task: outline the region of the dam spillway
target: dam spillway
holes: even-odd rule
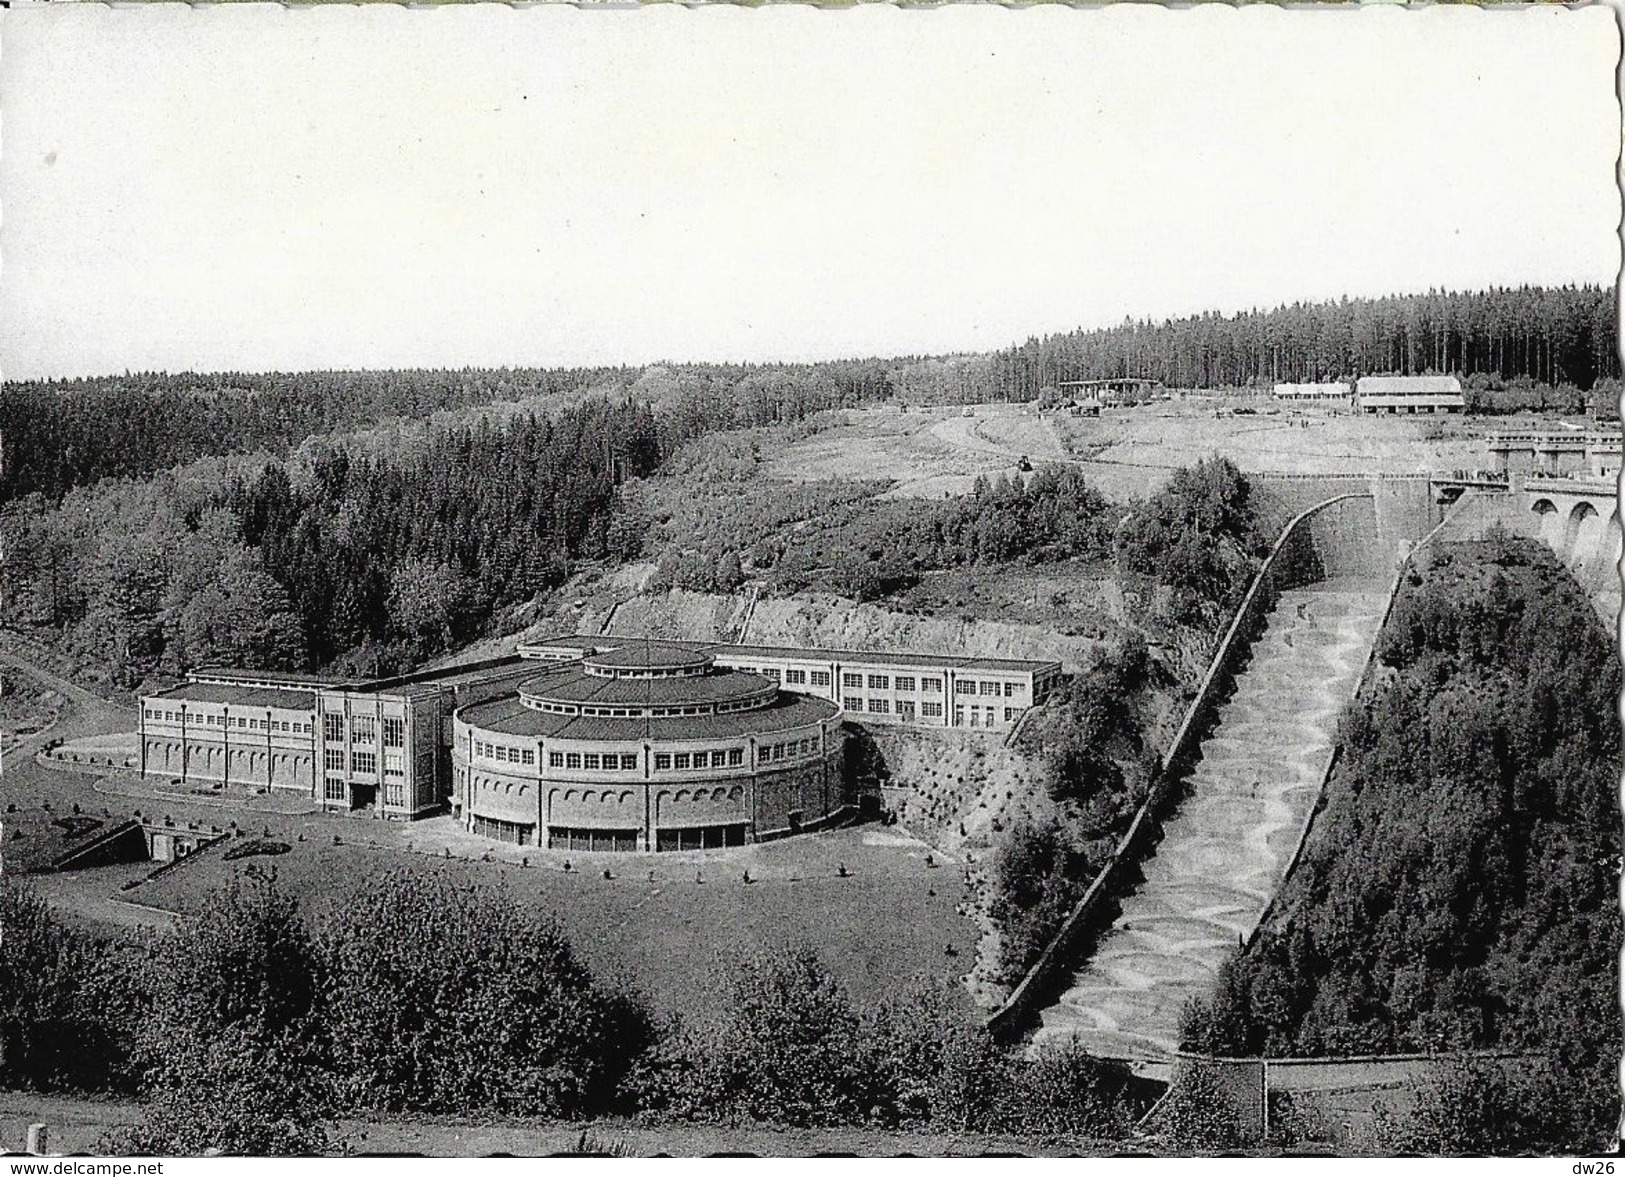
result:
[[[1282,592],[1211,734],[1202,744],[1201,759],[1189,777],[1183,803],[1163,824],[1163,838],[1143,867],[1144,881],[1123,900],[1120,914],[1057,1001],[1042,1012],[1035,1044],[1071,1039],[1098,1056],[1135,1059],[1170,1058],[1177,1046],[1179,1015],[1188,998],[1209,994],[1221,962],[1254,930],[1289,868],[1303,829],[1316,804],[1335,741],[1338,718],[1355,691],[1382,620],[1389,584],[1375,577],[1344,577]]]

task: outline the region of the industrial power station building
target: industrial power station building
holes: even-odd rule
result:
[[[141,770],[193,788],[246,788],[311,796],[327,809],[404,820],[447,811],[474,832],[521,844],[592,850],[667,850],[730,845],[816,826],[856,803],[839,765],[845,721],[1006,732],[1059,682],[1059,663],[593,636],[558,638],[521,647],[517,656],[391,678],[353,682],[274,672],[199,670],[184,685],[143,698],[140,725]]]

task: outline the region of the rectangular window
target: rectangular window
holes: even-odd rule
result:
[[[324,736],[327,741],[342,741],[344,737],[344,723],[342,715],[328,713],[323,715]]]
[[[940,692],[942,689],[942,679],[934,677],[922,677],[920,684],[920,689],[925,692]]]
[[[592,770],[596,770],[600,768],[600,754],[588,753],[584,755],[583,766],[587,769]]]
[[[382,741],[385,747],[399,747],[404,745],[404,719],[396,717],[385,717],[382,722]]]
[[[955,695],[975,695],[976,691],[976,684],[974,680],[969,680],[961,679],[956,681],[955,686]]]
[[[854,697],[848,697],[843,699],[843,708],[848,711],[854,712],[858,712],[862,711],[862,700]]]
[[[914,718],[916,710],[915,702],[910,701],[900,701],[898,705],[898,713],[905,719],[910,719]]]
[[[345,797],[345,780],[330,777],[325,779],[324,792],[325,799],[331,801],[343,801]]]
[[[776,682],[780,681],[781,677],[781,672],[779,668],[763,668],[760,673]]]
[[[1003,686],[1003,694],[1005,698],[1012,698],[1016,695],[1017,687],[1015,683],[1006,682]]]
[[[672,765],[672,758],[670,754],[662,753],[656,753],[654,759],[654,766],[657,771],[663,771],[670,770]]]
[[[1014,721],[1016,714],[1016,708],[1006,707],[1004,709],[1004,721],[1008,723]]]
[[[930,718],[941,718],[943,715],[943,704],[939,702],[927,701],[921,702],[921,712],[922,716]]]
[[[842,673],[842,687],[859,688],[862,686],[862,675],[854,673]]]
[[[257,719],[249,719],[249,728],[252,730],[258,730],[260,721]]]
[[[331,771],[343,772],[344,768],[344,752],[339,749],[325,749],[324,754],[324,769]]]
[[[638,767],[638,755],[635,753],[623,753],[620,757],[620,767],[622,771],[635,771]]]
[[[971,707],[970,714],[969,726],[975,728],[980,726],[980,721],[981,709],[978,707]]]
[[[360,744],[371,744],[375,742],[376,730],[375,718],[367,715],[357,715],[352,718],[352,729],[351,738],[353,743]]]
[[[818,670],[812,671],[810,681],[813,686],[829,687],[831,678],[830,672]]]
[[[402,785],[396,784],[386,784],[385,791],[385,804],[394,807],[404,807],[404,789]]]
[[[788,684],[805,684],[807,680],[806,671],[801,669],[787,669],[785,672],[785,682]]]
[[[980,695],[985,696],[997,696],[1000,692],[1000,685],[996,682],[984,681],[980,683]]]
[[[728,750],[728,765],[731,767],[741,766],[743,762],[743,749],[736,748]]]
[[[549,754],[548,765],[552,768],[564,768],[565,760],[564,754],[559,752],[553,752]]]
[[[890,709],[889,701],[883,698],[869,698],[867,710],[871,713],[882,714],[888,713]]]
[[[536,761],[536,753],[534,749],[527,748],[522,750],[521,759],[523,764],[533,766]]]
[[[900,675],[895,677],[895,689],[898,691],[913,691],[915,688],[915,680],[913,676],[902,676]]]
[[[963,726],[965,723],[965,708],[961,706],[954,707],[953,722],[955,726]]]
[[[579,769],[582,765],[581,754],[577,753],[568,753],[566,756],[566,768],[573,769]]]
[[[679,770],[685,770],[691,768],[691,754],[685,753],[675,753],[675,768]]]
[[[362,774],[376,774],[376,754],[369,752],[353,752],[351,759],[351,772]]]
[[[697,769],[705,768],[709,767],[709,753],[704,751],[693,753],[693,767]]]
[[[209,726],[217,726],[218,722],[218,717],[213,715],[209,715],[205,717],[205,724]]]
[[[404,776],[404,754],[398,750],[386,750],[383,754],[383,767],[385,777],[394,777],[399,778]]]
[[[889,676],[877,674],[869,674],[867,680],[868,688],[872,690],[877,689],[887,689],[889,686]]]

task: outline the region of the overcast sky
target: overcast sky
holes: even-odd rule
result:
[[[809,358],[990,348],[1045,331],[1305,299],[1504,284],[1614,281],[1619,267],[1614,17],[1610,10],[1284,12],[1268,8],[959,10],[647,9],[146,8],[68,5],[1,13],[0,368],[8,378],[143,370],[613,363],[673,359]]]

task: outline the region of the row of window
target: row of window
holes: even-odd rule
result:
[[[357,744],[374,744],[378,730],[375,717],[367,715],[354,715],[351,724],[351,742]],[[385,717],[382,721],[382,742],[385,747],[404,747],[404,719],[399,717]],[[341,742],[345,737],[345,723],[343,714],[323,713],[323,733],[326,741]]]
[[[375,752],[352,751],[349,758],[350,771],[359,774],[377,774],[378,756]],[[384,777],[404,777],[404,757],[401,751],[385,751],[384,756]],[[324,771],[343,773],[346,763],[345,754],[342,749],[324,749]]]
[[[474,754],[503,762],[528,765],[535,765],[535,748],[515,748],[478,741],[474,741]]]
[[[709,767],[741,767],[744,762],[744,748],[735,748],[725,750],[670,753],[657,753],[654,758],[656,771],[703,769]]]
[[[655,772],[686,772],[696,769],[737,769],[744,766],[744,748],[718,748],[713,751],[690,751],[686,753],[655,753]],[[586,769],[591,772],[637,772],[637,753],[548,753],[548,769]],[[813,755],[820,746],[815,735],[804,740],[790,740],[774,745],[761,745],[756,750],[757,763],[762,764]],[[536,764],[536,748],[506,748],[476,739],[473,753],[513,764]],[[330,769],[344,769],[345,758],[339,749],[328,749],[327,758]],[[355,772],[372,772],[354,766],[354,758],[372,759],[372,753],[350,753]],[[942,704],[936,704],[936,714],[942,715]]]
[[[814,670],[810,672],[799,669],[790,669],[785,671],[785,683],[799,685],[808,684],[810,675],[810,685],[817,687],[828,687],[831,683],[831,675],[830,671]]]
[[[347,796],[346,781],[340,777],[325,777],[324,782],[324,798],[328,801],[343,802]],[[403,783],[391,782],[384,786],[384,802],[387,806],[399,808],[406,804],[406,791]]]
[[[896,701],[894,713],[892,701],[884,698],[870,698],[866,700],[855,697],[848,697],[843,700],[843,706],[848,712],[881,715],[896,714],[905,721],[914,720],[916,713],[915,703],[909,701]],[[997,721],[998,708],[972,705],[969,709],[969,727],[994,726]],[[944,713],[942,703],[926,701],[919,704],[919,715],[924,718],[941,719]],[[1020,708],[1003,707],[1003,722],[1012,723],[1017,718]],[[966,725],[966,707],[956,706],[954,710],[954,724]]]
[[[548,713],[613,718],[670,717],[722,714],[755,708],[761,705],[761,699],[746,699],[710,705],[699,705],[656,707],[616,707],[575,705],[543,701],[537,704],[535,708]]]
[[[870,698],[866,701],[858,697],[845,697],[842,702],[844,709],[852,713],[889,714],[893,713],[892,701],[885,698]],[[940,719],[945,712],[941,702],[924,701],[918,704],[918,713],[923,717]],[[901,700],[896,702],[895,713],[906,720],[914,718],[916,714],[916,705],[913,701]]]
[[[293,721],[282,721],[247,717],[207,714],[194,719],[200,726],[211,726],[269,732],[308,734],[312,731],[312,725]],[[175,723],[181,721],[183,713],[149,708],[145,712],[145,719]]]
[[[916,677],[912,675],[865,674],[853,672],[842,672],[842,688],[911,692],[917,690],[924,693],[941,693],[943,680],[937,677]],[[955,683],[955,695],[1014,698],[1019,688],[1018,683],[968,679],[958,679]]]

